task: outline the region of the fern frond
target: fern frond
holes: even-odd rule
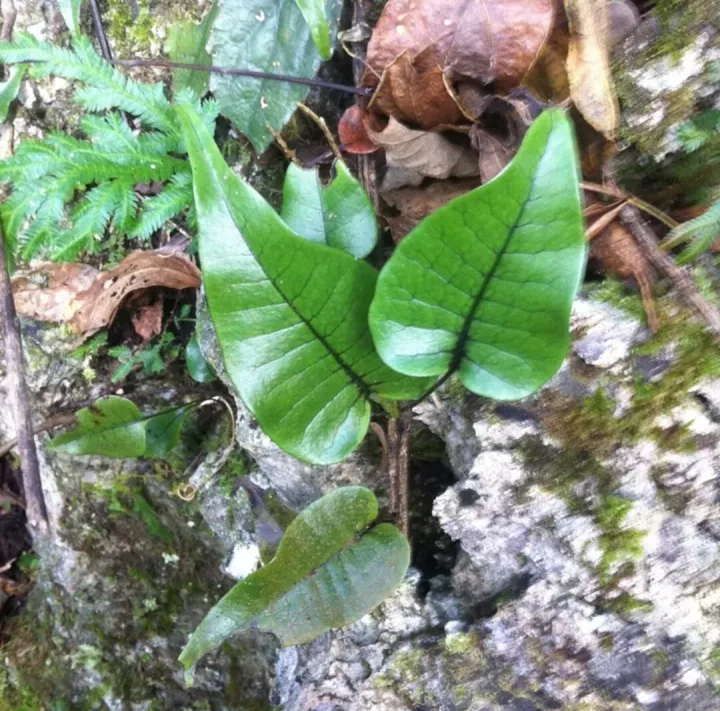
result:
[[[72,51],[37,40],[27,33],[22,33],[11,43],[0,43],[0,63],[13,64],[31,61],[33,74],[42,76],[53,75],[80,81],[86,85],[75,94],[75,100],[94,112],[120,108],[138,117],[145,124],[173,135],[177,131],[170,104],[164,95],[162,85],[148,85],[142,84],[124,75],[98,55],[87,38],[80,36],[74,40]]]
[[[112,219],[114,229],[126,236],[134,227],[139,205],[139,197],[135,191],[133,182],[118,181],[118,204]]]
[[[145,201],[138,221],[130,235],[142,239],[147,239],[166,222],[182,212],[194,203],[192,184],[192,175],[188,172],[176,174],[160,194]]]
[[[720,238],[720,199],[718,199],[701,216],[680,225],[671,231],[668,239],[663,244],[664,248],[671,249],[682,244],[690,243],[676,259],[681,264],[685,264],[695,259],[709,248],[716,239]]]
[[[22,233],[20,243],[20,253],[23,259],[28,260],[34,257],[50,244],[60,229],[64,213],[64,197],[59,191],[48,196],[36,213],[32,222]]]

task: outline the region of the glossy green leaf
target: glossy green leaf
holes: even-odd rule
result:
[[[17,65],[9,69],[7,81],[0,83],[0,123],[5,122],[8,114],[11,103],[14,101],[18,94],[26,71],[26,65]]]
[[[302,460],[323,464],[339,462],[361,443],[369,425],[372,397],[410,399],[419,395],[428,383],[396,373],[383,364],[374,348],[366,320],[378,273],[370,266],[341,251],[302,239],[293,233],[258,193],[231,171],[225,163],[213,139],[192,107],[183,105],[177,108],[193,171],[199,230],[199,252],[209,309],[231,381],[264,430],[282,449]]]
[[[65,23],[70,30],[73,36],[80,34],[80,12],[83,0],[58,0],[58,4]]]
[[[195,405],[191,404],[172,409],[147,418],[145,422],[146,432],[146,448],[142,456],[154,458],[163,458],[172,452],[178,445],[182,428],[189,413],[194,409]]]
[[[205,359],[202,353],[195,333],[194,332],[185,349],[185,356],[187,368],[190,375],[196,382],[203,383],[211,382],[216,377],[211,367]]]
[[[75,428],[54,438],[50,443],[50,449],[59,452],[76,455],[99,455],[118,458],[129,458],[142,456],[146,449],[146,432],[142,414],[137,406],[127,399],[115,396],[111,396],[100,400],[90,407],[79,410],[76,415],[78,423]]]
[[[205,66],[211,66],[211,57],[206,48],[210,35],[211,29],[217,14],[217,1],[200,24],[190,21],[176,22],[169,27],[168,36],[165,47],[171,60],[175,62]],[[191,89],[197,97],[202,97],[208,90],[210,76],[208,72],[184,69],[173,70],[173,90],[175,94],[185,89]]]
[[[563,111],[553,110],[543,113],[531,127],[514,161],[493,181],[454,200],[424,220],[399,246],[381,273],[369,317],[375,343],[383,360],[396,370],[411,375],[439,375],[457,371],[462,382],[475,393],[498,399],[517,399],[534,392],[556,372],[568,350],[570,308],[584,273],[586,253],[578,178],[578,160],[571,124]]]
[[[213,64],[306,78],[313,78],[323,60],[312,39],[310,30],[294,0],[223,0],[212,32]],[[221,110],[252,143],[258,152],[262,152],[272,142],[272,135],[267,128],[267,124],[279,131],[295,112],[297,103],[304,100],[309,91],[308,87],[277,81],[261,80],[214,74],[210,80],[211,90],[221,106]],[[326,12],[332,40],[335,36],[338,20],[343,4],[342,0],[326,0]]]
[[[410,551],[406,538],[393,525],[381,524],[360,535],[378,516],[377,500],[371,491],[360,487],[347,487],[336,490],[310,505],[288,527],[275,557],[269,564],[240,582],[215,605],[195,631],[180,657],[191,681],[192,668],[202,656],[217,647],[231,635],[253,627],[275,633],[284,645],[302,644],[311,640],[328,630],[352,623],[381,603],[401,582],[409,565]]]
[[[283,194],[282,218],[293,231],[309,240],[341,249],[358,258],[366,257],[375,247],[377,240],[377,223],[372,202],[360,183],[354,177],[343,162],[338,161],[335,166],[336,176],[326,187],[322,185],[316,170],[303,169],[291,163],[286,173]]]
[[[325,12],[325,0],[296,0],[297,5],[309,27],[314,43],[323,60],[329,60],[332,54],[330,30]]]

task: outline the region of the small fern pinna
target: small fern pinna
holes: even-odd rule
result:
[[[82,139],[52,132],[45,140],[27,140],[21,143],[13,157],[0,163],[0,182],[9,183],[12,189],[11,195],[0,208],[0,214],[10,253],[25,259],[41,256],[61,261],[73,261],[80,253],[99,251],[103,237],[109,229],[115,238],[147,239],[164,223],[186,210],[189,224],[194,223],[192,180],[175,114],[160,85],[142,84],[122,74],[98,55],[85,37],[77,37],[71,50],[43,43],[24,33],[14,43],[0,43],[0,63],[9,65],[29,62],[32,76],[54,75],[79,82],[74,99],[91,112],[102,112],[103,116],[87,115],[81,123]],[[187,96],[183,100],[193,100],[209,129],[213,129],[218,110],[216,102]],[[163,185],[159,193],[142,201],[136,187],[145,184]],[[121,111],[133,117],[138,127],[130,125]]]

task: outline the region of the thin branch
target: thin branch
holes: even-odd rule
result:
[[[661,250],[655,235],[648,225],[643,221],[636,207],[626,206],[621,213],[621,217],[632,233],[641,248],[648,258],[660,272],[670,279],[682,298],[705,322],[714,335],[720,340],[720,311],[702,296],[694,284],[688,271],[677,265],[671,257]]]
[[[111,51],[103,25],[99,8],[96,0],[91,0],[89,1],[94,27],[103,58],[109,62],[113,61],[112,51]]]
[[[4,333],[5,357],[7,374],[6,378],[18,437],[18,446],[22,467],[22,486],[27,508],[29,525],[47,528],[48,518],[40,474],[38,457],[34,438],[29,396],[25,375],[20,327],[16,312],[6,259],[4,238],[0,227],[0,318]]]
[[[319,127],[326,139],[334,156],[338,160],[342,160],[342,156],[339,148],[332,134],[327,125],[326,121],[305,105],[300,102],[297,105],[299,109],[315,123]]]
[[[212,65],[208,66],[157,59],[148,60],[136,58],[127,60],[111,60],[112,64],[126,68],[145,67],[155,67],[173,69],[180,69],[215,73],[223,75],[236,76],[261,80],[276,81],[338,91],[367,97],[372,94],[372,89],[361,88],[314,79],[310,79],[279,74],[274,74],[258,71]]]
[[[17,11],[13,0],[3,0],[0,4],[0,9],[2,13],[3,22],[2,29],[0,32],[0,41],[7,42],[11,40],[17,13]]]
[[[51,418],[34,427],[33,434],[35,435],[60,427],[70,425],[76,423],[76,418],[74,414],[63,414]],[[0,447],[0,459],[17,446],[19,442],[17,437]]]

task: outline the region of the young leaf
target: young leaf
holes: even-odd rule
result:
[[[458,371],[461,380],[472,392],[498,399],[517,399],[532,393],[554,374],[568,351],[570,306],[583,276],[586,256],[578,179],[577,156],[570,122],[561,110],[543,112],[529,131],[515,159],[495,180],[453,201],[424,220],[398,247],[380,276],[370,315],[371,330],[379,353],[388,366],[409,375],[439,375]]]
[[[207,66],[211,65],[211,57],[206,48],[210,36],[210,32],[217,13],[217,3],[216,1],[200,24],[189,21],[175,23],[170,26],[166,46],[170,59],[175,62],[186,63]],[[185,89],[190,89],[197,97],[201,97],[207,92],[209,84],[209,73],[185,69],[179,69],[173,71],[173,89],[175,94]]]
[[[146,431],[142,413],[135,404],[125,398],[112,396],[99,400],[90,407],[81,409],[77,414],[78,425],[73,429],[54,438],[50,443],[50,450],[75,455],[99,455],[118,458],[129,458],[142,456],[146,448]]]
[[[65,23],[73,36],[80,34],[80,12],[83,0],[58,0],[59,7]]]
[[[185,358],[189,374],[196,382],[205,383],[212,381],[215,376],[211,367],[205,359],[202,353],[195,332],[187,345],[185,351]]]
[[[181,406],[158,414],[146,420],[146,448],[143,456],[153,458],[161,458],[165,457],[176,448],[179,442],[182,428],[188,415],[196,405],[191,404]]]
[[[195,199],[199,223],[199,252],[209,309],[231,380],[265,432],[285,451],[304,461],[327,465],[341,460],[360,444],[369,426],[371,397],[407,399],[420,395],[427,382],[399,375],[383,364],[373,346],[366,318],[378,275],[373,268],[343,252],[302,239],[293,233],[262,197],[227,167],[212,137],[192,107],[177,106],[194,175]]]
[[[377,241],[377,224],[372,203],[361,185],[352,175],[343,162],[336,162],[336,177],[326,186],[321,185],[317,171],[304,169],[291,163],[285,176],[283,205],[281,216],[290,229],[306,239],[343,250],[357,258],[363,258],[371,252]]]
[[[321,57],[312,40],[310,30],[294,0],[224,0],[221,5],[212,30],[213,64],[306,78],[313,78],[321,63]],[[249,79],[214,74],[211,78],[211,89],[221,106],[222,111],[252,143],[258,153],[264,151],[273,140],[267,124],[279,131],[296,110],[297,103],[304,100],[308,93],[309,88],[284,82]],[[336,0],[329,0],[327,7],[328,23],[334,38],[343,3]]]
[[[410,547],[404,536],[391,524],[380,524],[358,537],[378,516],[377,500],[372,492],[361,487],[345,487],[332,492],[309,506],[289,525],[274,559],[266,566],[240,582],[215,605],[196,630],[180,656],[188,681],[192,681],[192,670],[199,659],[233,634],[254,627],[272,632],[279,637],[283,645],[301,644],[311,640],[328,630],[352,623],[381,603],[401,582],[409,564]]]
[[[325,0],[296,0],[297,5],[309,27],[315,45],[323,60],[330,60],[332,53],[330,31],[325,11]]]
[[[0,83],[0,123],[5,122],[12,101],[17,97],[26,69],[24,65],[12,67],[9,71],[7,81]]]

